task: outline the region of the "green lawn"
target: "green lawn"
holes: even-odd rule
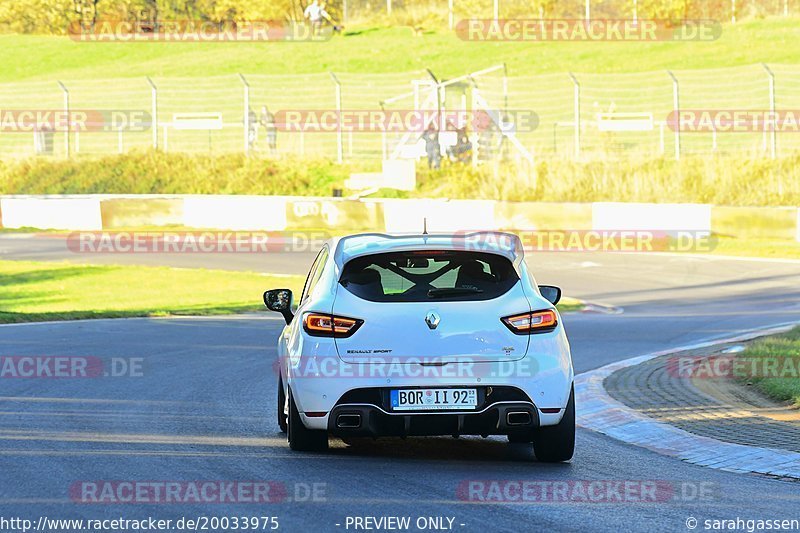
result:
[[[589,73],[711,68],[767,62],[796,64],[800,48],[798,44],[798,19],[771,18],[724,25],[721,38],[712,42],[593,42],[589,43],[567,42],[467,42],[445,29],[430,30],[416,37],[410,27],[374,28],[337,36],[326,43],[77,43],[65,37],[30,35],[0,35],[0,48],[3,52],[3,67],[0,71],[0,81],[89,79],[154,76],[204,76],[236,73],[289,74],[333,71],[342,72],[400,72],[429,68],[439,76],[452,77],[505,61],[512,75],[575,71]]]
[[[304,279],[300,276],[277,276],[254,273],[160,267],[98,266],[20,261],[0,261],[0,322],[20,322],[112,317],[225,314],[263,310],[262,292],[270,288],[290,288],[299,292]]]
[[[145,316],[230,314],[263,310],[262,295],[264,290],[272,288],[289,288],[299,295],[305,277],[268,275],[258,273],[160,267],[118,266],[101,266],[21,261],[0,261],[0,323]],[[582,304],[577,300],[566,297],[559,307],[562,312],[579,309]]]
[[[781,378],[768,375],[756,378],[745,378],[768,396],[778,401],[792,402],[796,407],[800,408],[800,377],[798,373],[800,369],[800,326],[787,333],[758,340],[751,344],[746,351],[742,352],[741,356],[749,359],[758,358],[769,358],[774,360],[781,371]],[[766,364],[763,368],[767,368]]]
[[[800,242],[794,241],[786,241],[763,239],[743,239],[721,238],[716,241],[716,245],[714,249],[711,253],[719,255],[728,255],[761,258],[772,258],[793,259],[800,260]]]

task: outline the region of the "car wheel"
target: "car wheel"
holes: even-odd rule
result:
[[[539,462],[562,462],[570,460],[574,456],[575,433],[575,411],[574,390],[573,386],[565,412],[559,424],[541,428],[537,433],[534,440],[534,452]]]
[[[287,417],[285,412],[286,404],[286,396],[284,391],[281,377],[280,376],[278,382],[277,405],[277,419],[279,428],[281,432],[286,433],[287,431]]]
[[[312,430],[305,427],[299,413],[292,396],[291,390],[289,390],[288,400],[289,404],[288,431],[287,429],[289,448],[295,451],[321,451],[327,449],[328,445],[328,438],[327,431],[323,430]]]

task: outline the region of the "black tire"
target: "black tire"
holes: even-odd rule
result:
[[[537,432],[534,441],[534,452],[538,461],[551,463],[568,461],[573,457],[575,444],[575,403],[573,386],[565,412],[559,424],[542,428]]]
[[[286,405],[286,396],[284,391],[281,377],[279,376],[278,384],[277,403],[277,421],[281,432],[286,433],[288,425],[287,418],[285,411]]]
[[[328,447],[328,438],[327,431],[323,430],[312,430],[305,427],[300,416],[292,396],[291,390],[289,390],[288,400],[289,404],[288,429],[287,428],[288,441],[290,449],[296,451],[325,451]]]

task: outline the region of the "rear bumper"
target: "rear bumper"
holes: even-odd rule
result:
[[[327,416],[327,429],[330,434],[341,437],[420,436],[451,435],[504,435],[523,434],[539,427],[540,423],[538,410],[531,402],[510,402],[493,403],[478,411],[422,413],[389,412],[380,406],[372,404],[338,404]]]

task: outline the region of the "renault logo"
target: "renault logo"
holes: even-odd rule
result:
[[[426,315],[425,320],[426,323],[431,330],[436,329],[440,321],[440,316],[436,312],[432,311]]]

